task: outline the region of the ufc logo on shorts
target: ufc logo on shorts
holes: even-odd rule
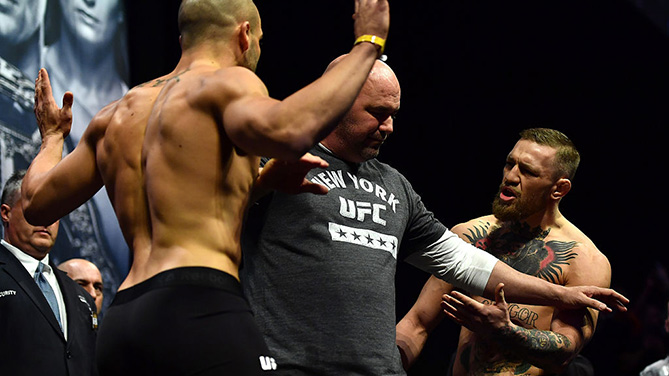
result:
[[[267,356],[261,356],[259,357],[261,368],[264,371],[276,370],[277,366],[275,359],[271,357]]]

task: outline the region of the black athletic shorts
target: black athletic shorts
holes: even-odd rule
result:
[[[266,375],[277,367],[256,325],[250,308],[242,292],[239,282],[229,274],[214,269],[199,267],[186,267],[166,271],[130,288],[118,292],[100,324],[97,343],[97,362],[100,376],[158,375]]]

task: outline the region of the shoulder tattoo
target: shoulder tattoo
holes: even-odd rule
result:
[[[462,234],[469,242],[479,248],[487,251],[520,272],[542,278],[553,283],[558,283],[563,273],[563,267],[578,255],[574,249],[578,243],[574,241],[551,240],[545,241],[552,229],[530,228],[527,224],[515,222],[496,227],[489,222],[482,222],[468,228],[468,233]]]
[[[137,86],[142,87],[147,86],[156,87],[164,85],[166,83],[171,81],[180,82],[180,76],[189,71],[190,69],[191,68],[187,68],[187,69],[179,73],[172,77],[165,79],[158,78],[148,82],[143,83]]]

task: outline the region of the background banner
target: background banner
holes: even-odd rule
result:
[[[39,149],[41,141],[33,111],[34,97],[34,81],[40,68],[47,67],[56,99],[59,104],[65,91],[74,92],[73,126],[65,147],[65,154],[75,147],[92,117],[105,105],[121,97],[128,89],[128,62],[124,6],[121,0],[84,1],[78,0],[21,0],[0,3],[0,181],[3,185],[15,170],[27,168]],[[96,264],[102,273],[104,284],[105,307],[110,304],[116,290],[129,269],[130,256],[104,188],[95,197],[61,220],[59,235],[51,256],[56,264],[74,257],[86,258]]]

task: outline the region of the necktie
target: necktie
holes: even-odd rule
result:
[[[40,262],[35,273],[34,278],[37,284],[41,290],[50,306],[60,326],[62,327],[58,304],[56,298],[55,294],[51,286],[48,282],[43,274],[44,264]]]

